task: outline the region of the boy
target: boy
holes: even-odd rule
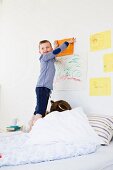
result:
[[[41,55],[39,59],[40,61],[40,73],[36,88],[37,103],[36,106],[34,114],[30,122],[29,123],[30,127],[30,131],[32,127],[37,120],[45,116],[46,111],[49,98],[51,91],[52,89],[53,91],[53,81],[55,73],[55,66],[54,64],[56,55],[58,54],[68,47],[68,45],[75,42],[75,38],[73,38],[69,41],[64,42],[61,46],[58,47],[58,45],[56,41],[55,42],[55,47],[57,47],[57,48],[53,50],[51,43],[47,40],[40,41],[39,46],[39,52]]]

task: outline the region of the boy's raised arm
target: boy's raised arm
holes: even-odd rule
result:
[[[62,51],[68,47],[68,45],[73,43],[76,42],[76,38],[73,38],[69,40],[64,42],[63,44],[59,46],[58,41],[54,41],[54,44],[55,50],[53,50],[53,54],[56,55],[60,53]]]

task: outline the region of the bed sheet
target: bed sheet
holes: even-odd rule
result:
[[[109,146],[102,146],[94,153],[86,155],[66,159],[51,161],[39,163],[34,164],[30,164],[15,166],[7,166],[0,168],[0,170],[26,170],[24,169],[31,170],[64,170],[83,170],[113,170],[113,141],[112,141]]]

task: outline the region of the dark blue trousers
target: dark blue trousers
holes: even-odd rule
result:
[[[43,115],[41,116],[44,117],[45,115],[48,103],[48,101],[50,96],[51,90],[45,87],[36,87],[36,100],[37,98],[36,102],[36,106],[35,110],[34,115],[39,114]]]

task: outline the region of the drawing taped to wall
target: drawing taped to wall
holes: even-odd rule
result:
[[[103,50],[104,49],[111,48],[111,31],[104,31],[106,32],[95,33],[97,34],[92,34],[90,37],[90,50],[93,51]]]
[[[104,72],[113,72],[113,53],[109,53],[111,54],[105,54],[103,59],[104,61]]]
[[[74,43],[70,44],[69,45],[64,51],[63,51],[56,56],[58,57],[69,55],[72,55],[74,52]],[[67,39],[57,40],[56,40],[58,44],[58,46],[59,46],[66,41],[68,41],[72,39],[73,38],[65,38]]]
[[[56,68],[56,72],[54,84],[54,89],[57,90],[80,90],[83,84],[82,85],[83,81],[83,78],[86,72],[86,70],[85,72],[83,68],[82,66],[81,57],[78,55],[75,54],[73,55],[61,57],[58,57],[57,60],[56,65],[55,63]],[[83,75],[83,70],[84,72],[84,73]]]
[[[90,96],[110,96],[111,94],[111,81],[110,77],[104,77],[106,78],[101,77],[103,78],[91,78],[90,81]]]

